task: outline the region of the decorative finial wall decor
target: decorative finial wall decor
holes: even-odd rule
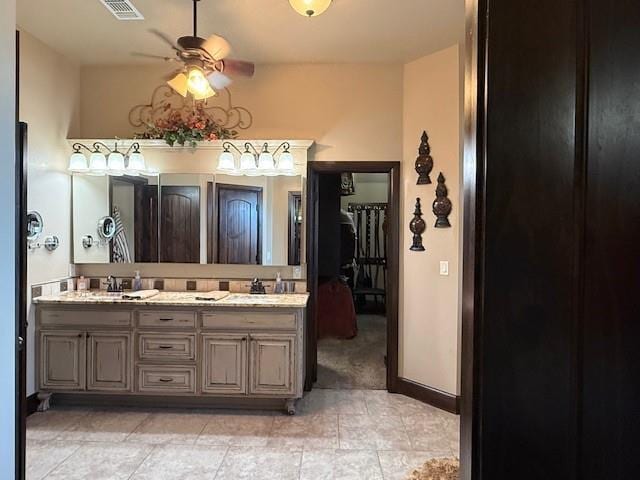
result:
[[[421,208],[420,198],[416,198],[416,202],[415,206],[414,217],[410,223],[410,230],[413,234],[413,243],[409,250],[414,251],[425,251],[425,248],[422,243],[422,235],[426,229],[426,224],[422,217],[423,214]]]
[[[421,143],[419,149],[419,155],[416,160],[415,165],[415,169],[419,176],[417,181],[417,185],[431,184],[432,182],[429,175],[433,168],[433,160],[430,154],[429,138],[425,130],[421,137]]]
[[[433,203],[432,209],[437,218],[435,224],[435,228],[446,228],[451,227],[448,217],[452,210],[452,204],[450,200],[447,196],[448,194],[448,190],[445,184],[445,178],[441,172],[440,172],[437,180],[438,184],[436,188],[436,198]]]

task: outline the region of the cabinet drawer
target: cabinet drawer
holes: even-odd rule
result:
[[[187,334],[161,334],[143,333],[138,336],[139,356],[139,360],[168,360],[191,361],[195,360],[195,335]]]
[[[40,325],[49,327],[54,326],[74,326],[89,325],[92,327],[107,327],[112,326],[123,327],[127,327],[131,326],[132,312],[128,311],[81,310],[47,310],[45,309],[40,312]]]
[[[191,328],[195,328],[196,322],[196,312],[154,311],[141,311],[139,314],[138,326],[143,327],[152,327]]]
[[[196,370],[195,366],[138,366],[137,370],[138,374],[138,392],[173,393],[195,393],[195,384]]]
[[[229,313],[221,312],[204,313],[202,319],[202,327],[214,329],[249,329],[253,330],[268,329],[285,329],[290,330],[296,328],[296,319],[294,314],[274,313],[237,312]]]

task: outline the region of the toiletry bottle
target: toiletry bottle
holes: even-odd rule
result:
[[[85,295],[87,288],[87,282],[84,276],[80,276],[77,282],[77,289],[80,295],[81,296]]]
[[[278,272],[276,278],[274,290],[274,293],[279,294],[280,294],[284,293],[283,288],[283,283],[282,281],[280,272]]]
[[[140,276],[140,272],[139,271],[135,271],[135,276],[133,280],[133,290],[136,291],[142,290],[142,280]]]

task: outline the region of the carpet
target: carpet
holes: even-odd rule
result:
[[[408,480],[459,480],[459,459],[444,459],[433,459],[428,461],[421,467],[413,471],[407,479]]]
[[[339,389],[386,389],[386,369],[383,358],[386,354],[386,317],[378,315],[358,315],[358,335],[351,339],[342,339],[326,338],[318,341],[318,380],[314,387],[320,388]]]

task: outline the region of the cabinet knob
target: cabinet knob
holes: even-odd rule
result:
[[[166,383],[172,382],[173,380],[172,378],[168,378],[162,377],[164,378],[159,378],[159,381]]]

